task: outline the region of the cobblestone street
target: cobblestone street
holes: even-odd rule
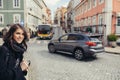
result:
[[[120,80],[120,0],[0,0],[0,80],[40,80]]]
[[[106,47],[106,51],[108,51],[109,52],[107,53],[101,53],[97,55],[97,59],[93,59],[93,58],[86,59],[82,61],[78,61],[74,59],[71,55],[61,54],[63,53],[52,54],[48,53],[47,45],[48,41],[43,41],[45,40],[39,41],[38,41],[35,39],[31,39],[28,43],[28,50],[25,56],[27,60],[31,59],[31,66],[30,66],[27,78],[29,78],[26,80],[120,80],[120,55],[112,54],[109,53],[110,52],[112,52],[111,53],[116,51],[117,54],[119,54],[118,51],[119,51],[119,47],[113,48]],[[0,38],[0,44],[2,44],[2,40]]]
[[[46,41],[35,41],[37,42],[29,43],[29,49],[27,55],[26,53],[26,58],[31,60],[32,63],[30,68],[29,71],[29,76],[28,74],[29,80],[120,80],[120,55],[105,53],[101,53],[97,55],[97,59],[93,59],[93,58],[86,59],[82,61],[78,61],[74,59],[71,55],[66,55],[61,53],[53,54],[48,53]]]

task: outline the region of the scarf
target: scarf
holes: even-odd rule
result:
[[[4,45],[8,46],[8,47],[13,54],[14,56],[15,54],[16,59],[19,58],[20,60],[20,62],[23,58],[23,53],[26,51],[23,45],[18,43],[14,41],[12,45],[9,44],[11,43],[4,43]]]

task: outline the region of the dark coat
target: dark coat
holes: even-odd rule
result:
[[[23,56],[23,52],[21,53],[17,52],[19,53],[14,52],[8,45],[4,44],[3,44],[0,51],[0,80],[26,80],[22,71],[21,66],[20,68],[20,63],[22,60]],[[9,56],[7,61],[6,62],[7,54],[8,52],[9,54]],[[18,56],[16,54],[22,54]]]

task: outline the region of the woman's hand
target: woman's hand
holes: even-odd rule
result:
[[[28,69],[28,65],[26,61],[24,59],[20,64],[22,71],[27,71]]]

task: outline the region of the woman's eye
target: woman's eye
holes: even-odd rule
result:
[[[15,34],[19,34],[21,33],[17,33]]]

